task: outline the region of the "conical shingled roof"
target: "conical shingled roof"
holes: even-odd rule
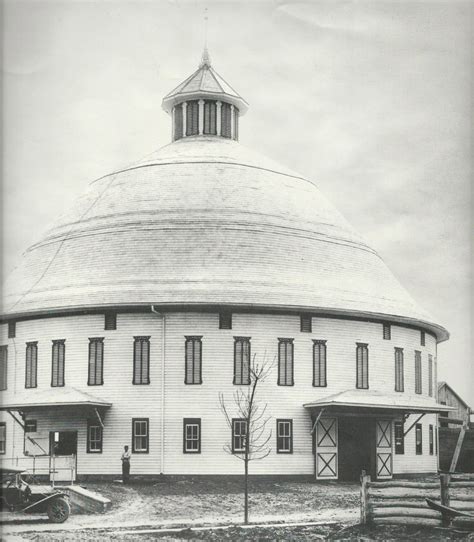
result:
[[[380,257],[324,197],[314,183],[231,140],[215,137],[196,136],[182,139],[162,148],[146,160],[95,181],[73,207],[39,241],[25,252],[22,262],[9,278],[4,290],[4,314],[10,317],[47,313],[129,306],[205,306],[226,305],[242,308],[303,311],[373,318],[423,326],[444,340],[448,333],[417,305],[388,269]]]
[[[162,105],[165,111],[170,112],[174,105],[183,101],[200,98],[209,98],[226,101],[233,104],[238,107],[241,115],[245,114],[248,108],[248,104],[212,67],[207,50],[205,49],[201,63],[198,69],[184,81],[164,97]]]

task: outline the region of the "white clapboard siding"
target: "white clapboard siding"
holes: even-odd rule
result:
[[[253,474],[312,474],[314,466],[310,434],[311,420],[303,404],[355,387],[356,342],[369,343],[369,389],[390,393],[394,392],[394,347],[404,348],[405,393],[414,394],[414,350],[422,351],[423,395],[428,395],[428,354],[436,355],[436,341],[430,334],[426,333],[426,346],[420,346],[420,331],[393,325],[391,340],[383,340],[381,324],[329,318],[313,318],[312,333],[300,333],[300,320],[298,315],[234,314],[232,330],[219,330],[218,313],[169,313],[165,317],[165,378],[163,399],[161,382],[163,337],[163,319],[151,313],[118,314],[116,331],[104,331],[104,315],[68,316],[17,322],[15,339],[7,339],[7,325],[2,325],[2,344],[9,344],[8,390],[0,392],[1,400],[9,401],[16,392],[24,392],[25,364],[25,342],[38,340],[38,389],[50,389],[52,339],[66,339],[65,384],[111,402],[113,406],[106,413],[102,454],[86,453],[87,416],[78,412],[69,412],[65,409],[32,413],[27,416],[37,420],[39,434],[43,436],[54,430],[78,430],[78,474],[118,474],[121,468],[120,457],[124,444],[131,445],[131,419],[144,416],[150,420],[149,454],[134,454],[132,458],[132,474],[241,474],[241,462],[223,451],[223,446],[230,441],[230,430],[219,407],[218,393],[222,391],[232,414],[234,336],[251,336],[251,350],[261,362],[264,356],[275,363],[273,372],[258,392],[259,400],[268,403],[267,411],[271,418],[267,429],[272,431],[270,456],[251,465]],[[394,473],[433,472],[437,469],[437,455],[429,456],[429,423],[436,425],[436,415],[428,415],[423,418],[423,456],[415,455],[414,429],[406,436],[404,455],[394,455]],[[187,335],[202,335],[202,385],[184,385],[185,339]],[[150,385],[132,385],[133,336],[150,336]],[[277,386],[278,338],[294,338],[294,387]],[[104,386],[87,386],[89,337],[104,337]],[[327,388],[312,387],[312,339],[327,340]],[[201,454],[183,454],[183,421],[185,417],[201,418]],[[293,454],[276,454],[276,418],[293,419]],[[23,431],[3,412],[1,418],[7,421],[7,457],[23,454]],[[165,429],[163,454],[161,446],[162,400],[164,404]],[[411,416],[406,423],[411,424],[415,417]]]

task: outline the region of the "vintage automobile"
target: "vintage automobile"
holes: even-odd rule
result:
[[[68,496],[65,493],[47,485],[42,485],[30,484],[25,481],[29,475],[21,468],[6,466],[0,466],[1,488],[0,502],[2,509],[7,509],[11,511],[30,513],[47,513],[50,520],[55,523],[61,523],[67,520],[70,514],[70,505]]]

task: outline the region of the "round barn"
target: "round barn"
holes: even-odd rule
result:
[[[449,334],[412,300],[378,255],[324,197],[316,183],[239,144],[239,124],[249,105],[214,69],[206,50],[197,70],[162,100],[172,124],[172,142],[139,162],[98,179],[35,245],[31,246],[6,282],[2,321],[0,450],[4,459],[54,478],[116,476],[121,472],[120,456],[124,445],[132,447],[131,475],[240,475],[243,465],[231,455],[244,452],[248,427],[233,404],[234,391],[251,389],[253,363],[266,363],[270,373],[257,389],[258,402],[267,406],[268,457],[251,465],[252,475],[302,475],[319,479],[357,480],[364,469],[378,479],[438,470],[437,415],[444,408],[436,403],[436,344],[447,339]],[[220,407],[219,393],[225,397],[230,425]]]

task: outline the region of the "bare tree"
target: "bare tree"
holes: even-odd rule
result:
[[[226,443],[223,450],[244,462],[244,523],[248,524],[249,512],[249,485],[248,481],[249,471],[249,462],[253,460],[262,460],[270,454],[271,450],[269,443],[272,435],[271,430],[267,432],[266,427],[271,417],[266,414],[267,404],[259,400],[257,396],[257,389],[260,383],[266,379],[273,368],[274,362],[269,362],[265,355],[261,363],[257,361],[255,353],[249,367],[250,379],[250,385],[244,389],[238,388],[233,394],[233,409],[235,417],[245,421],[245,431],[241,438],[243,442],[243,453],[236,453],[233,444]],[[219,403],[228,425],[233,434],[233,423],[223,393],[219,393]]]

